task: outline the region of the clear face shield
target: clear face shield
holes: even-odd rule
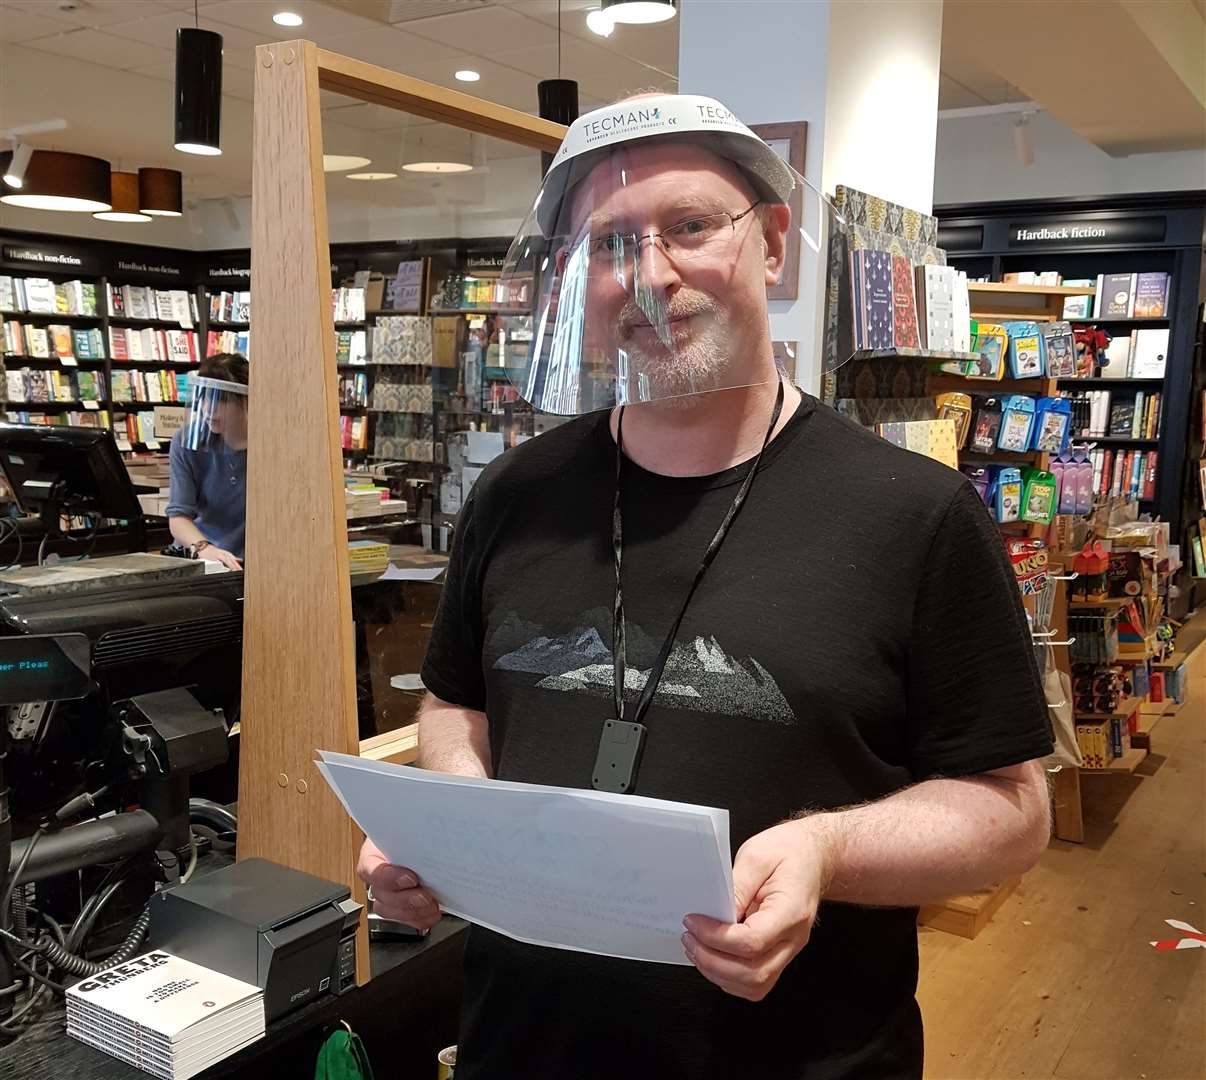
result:
[[[188,412],[182,435],[183,444],[188,450],[200,451],[211,450],[220,440],[241,447],[247,444],[247,418],[248,386],[241,383],[198,376],[194,376],[190,381]]]
[[[776,378],[767,307],[768,295],[784,277],[796,276],[799,297],[814,295],[824,284],[834,236],[843,229],[841,216],[824,196],[751,134],[719,136],[709,131],[685,137],[637,138],[583,154],[551,169],[533,208],[508,252],[495,300],[504,311],[532,316],[531,343],[508,351],[506,373],[520,395],[539,411],[567,415],[756,385]]]

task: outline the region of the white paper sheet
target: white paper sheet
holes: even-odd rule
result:
[[[524,942],[610,956],[687,965],[681,942],[683,916],[698,912],[727,922],[735,919],[727,811],[635,796],[451,776],[321,750],[318,767],[357,824],[393,863],[413,869],[440,900],[442,910]]]
[[[417,568],[401,567],[390,564],[382,574],[380,580],[425,581],[433,581],[443,573],[446,567],[444,566]]]

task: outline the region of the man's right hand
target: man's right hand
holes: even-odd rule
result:
[[[380,916],[423,930],[430,930],[442,918],[439,905],[432,893],[421,886],[417,874],[406,868],[389,864],[383,853],[366,838],[361,850],[356,871],[358,876],[370,886],[373,897],[373,911]]]

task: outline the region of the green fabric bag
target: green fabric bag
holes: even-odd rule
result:
[[[331,1033],[321,1048],[316,1061],[315,1080],[374,1080],[373,1070],[360,1038],[345,1025]]]

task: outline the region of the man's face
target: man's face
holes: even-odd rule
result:
[[[628,375],[629,400],[656,399],[748,384],[763,357],[752,354],[767,342],[766,289],[781,265],[787,221],[785,207],[760,208],[732,223],[726,215],[739,216],[757,200],[737,168],[708,151],[692,145],[665,143],[620,150],[598,165],[573,194],[573,242],[587,236],[596,246],[586,283],[584,329],[589,349]],[[708,243],[696,246],[693,237],[720,223]]]

